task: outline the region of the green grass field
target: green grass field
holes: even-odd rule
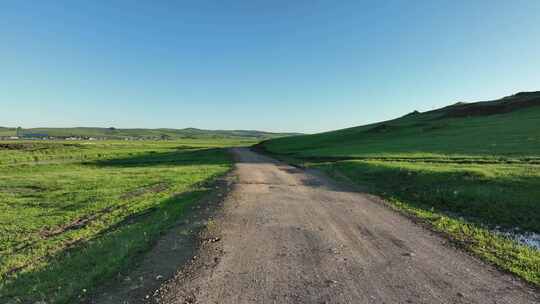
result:
[[[498,101],[457,105],[424,113],[415,113],[390,121],[320,134],[274,139],[262,143],[260,147],[279,158],[293,163],[319,168],[339,179],[344,179],[359,185],[365,190],[382,196],[399,209],[422,219],[431,224],[433,228],[449,235],[461,245],[502,268],[517,274],[532,283],[540,286],[540,251],[517,243],[512,240],[490,232],[494,230],[540,233],[540,93],[521,93]]]
[[[179,141],[132,141],[58,142],[32,141],[0,142],[0,303],[32,303],[42,299],[50,303],[67,303],[85,291],[91,292],[98,282],[113,276],[130,265],[141,253],[149,249],[158,236],[181,218],[186,207],[197,202],[209,190],[209,186],[215,178],[224,174],[231,168],[232,162],[224,147],[253,144],[250,139],[186,140]]]

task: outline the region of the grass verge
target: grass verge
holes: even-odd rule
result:
[[[124,143],[102,142],[98,143],[86,143],[76,146],[63,146],[57,143],[33,143],[29,150],[27,145],[10,147],[10,156],[3,155],[5,162],[0,168],[0,286],[0,303],[33,303],[44,299],[48,303],[70,303],[92,292],[97,285],[106,281],[133,264],[173,224],[186,215],[186,208],[197,203],[211,188],[212,182],[232,168],[232,159],[220,145],[229,143],[211,142],[207,143],[179,142],[138,142]],[[40,160],[28,162],[19,160],[31,159],[38,154]]]
[[[540,286],[540,251],[489,231],[492,227],[511,228],[520,227],[527,230],[538,232],[540,228],[540,208],[536,199],[540,197],[537,187],[532,186],[540,180],[533,178],[526,178],[529,167],[518,168],[506,166],[502,168],[498,166],[464,167],[460,165],[414,163],[370,161],[343,161],[339,162],[308,164],[306,165],[320,169],[337,179],[347,180],[364,187],[367,192],[380,196],[397,209],[423,221],[435,230],[445,234],[457,244],[496,266],[515,274],[536,286]],[[520,188],[526,184],[530,188]],[[531,174],[538,174],[536,169]]]

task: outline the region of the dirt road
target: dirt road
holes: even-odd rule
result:
[[[239,162],[236,169],[238,180],[225,202],[223,215],[216,222],[210,240],[203,246],[197,259],[162,289],[155,299],[162,303],[441,303],[540,303],[538,293],[511,277],[446,244],[446,240],[425,230],[367,195],[348,190],[346,186],[339,186],[322,176],[279,163],[246,149],[234,150]]]

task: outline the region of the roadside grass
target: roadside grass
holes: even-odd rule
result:
[[[496,230],[540,233],[540,127],[540,106],[532,106],[501,114],[458,117],[450,117],[451,107],[424,113],[415,113],[385,122],[324,133],[273,139],[257,145],[258,149],[284,161],[298,165],[318,168],[338,179],[345,179],[360,186],[367,192],[374,193],[388,201],[391,205],[428,223],[435,229],[446,234],[458,244],[490,262],[523,278],[533,284],[540,286],[540,251],[516,242],[492,231]]]
[[[540,233],[540,174],[540,165],[472,164],[465,166],[461,164],[381,161],[359,161],[355,160],[313,165],[318,168],[336,170],[348,177],[355,183],[370,187],[382,194],[398,198],[401,201],[413,201],[418,204],[429,206],[448,213],[458,214],[466,218],[470,221],[476,221],[492,227],[498,226],[507,229],[518,227],[523,230]]]
[[[208,191],[213,180],[227,172],[232,167],[232,161],[222,146],[245,145],[245,141],[214,141],[187,140],[171,142],[83,142],[75,144],[64,142],[22,142],[25,146],[13,146],[0,152],[0,303],[25,303],[45,300],[49,303],[67,303],[92,291],[98,283],[112,277],[133,263],[144,251],[148,250],[159,235],[185,215],[186,207],[194,204]]]
[[[526,166],[508,166],[489,165],[466,167],[459,165],[393,162],[369,161],[342,161],[340,162],[309,164],[308,165],[322,170],[337,179],[346,179],[364,187],[366,191],[380,196],[397,208],[425,221],[436,230],[447,234],[460,245],[501,268],[518,275],[533,284],[540,285],[540,251],[527,246],[521,245],[510,239],[492,233],[490,229],[497,227],[510,229],[515,228],[536,232],[540,231],[540,170]]]

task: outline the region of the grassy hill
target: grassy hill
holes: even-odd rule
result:
[[[37,128],[23,129],[25,134],[44,134],[55,137],[90,137],[111,139],[134,138],[167,138],[174,139],[197,138],[241,138],[264,139],[294,135],[298,135],[298,133],[278,133],[250,130],[206,130],[193,128],[177,129],[127,129],[105,128],[75,127],[77,128]],[[16,128],[6,128],[0,127],[0,136],[16,136]]]
[[[271,152],[302,158],[332,158],[399,157],[457,157],[464,156],[471,157],[524,158],[529,157],[536,158],[540,157],[540,91],[530,93],[521,93],[495,101],[471,103],[460,103],[436,110],[422,113],[414,112],[393,120],[331,132],[278,139],[266,142],[262,145]]]
[[[304,166],[319,168],[336,178],[357,184],[365,191],[376,194],[384,198],[394,207],[425,222],[434,229],[447,235],[457,243],[486,260],[514,273],[535,284],[540,285],[540,92],[524,92],[493,101],[469,103],[458,103],[439,109],[422,113],[415,111],[393,120],[357,127],[312,135],[298,136],[268,140],[260,144],[259,148],[281,159]]]

